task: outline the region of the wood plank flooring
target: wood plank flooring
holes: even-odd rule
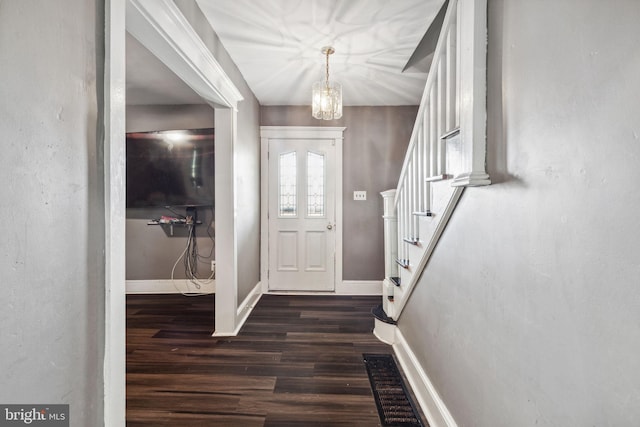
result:
[[[350,426],[380,426],[379,418],[362,357],[363,353],[392,353],[391,347],[378,341],[372,334],[373,322],[370,309],[379,303],[380,297],[359,297],[264,295],[237,337],[212,339],[214,297],[185,297],[181,295],[129,295],[127,302],[127,426],[223,426],[227,427]]]

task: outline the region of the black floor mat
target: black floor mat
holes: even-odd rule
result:
[[[377,406],[382,426],[385,427],[424,427],[420,417],[405,385],[394,359],[392,355],[382,354],[363,354],[365,364]]]

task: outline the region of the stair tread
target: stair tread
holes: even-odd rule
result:
[[[393,325],[396,325],[397,323],[395,320],[387,316],[383,309],[382,304],[380,304],[371,309],[371,311],[372,315],[377,319],[385,323]]]

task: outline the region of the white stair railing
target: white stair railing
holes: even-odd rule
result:
[[[436,245],[465,187],[491,184],[485,169],[486,147],[486,82],[487,0],[450,0],[447,9],[397,187],[393,204],[385,202],[385,218],[397,218],[397,233],[384,233],[390,237],[385,243],[385,255],[397,254],[395,269],[391,268],[383,288],[385,314],[394,319],[398,318]],[[386,191],[383,195],[388,200],[391,193]]]

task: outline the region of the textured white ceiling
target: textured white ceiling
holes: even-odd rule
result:
[[[401,73],[445,0],[196,0],[262,105],[309,105],[312,82],[324,79],[324,57],[319,50],[329,43],[337,49],[330,58],[331,78],[343,84],[344,105],[419,105],[427,73],[419,72],[419,67],[409,67],[414,72]],[[175,104],[204,104],[203,100],[149,51],[127,32],[127,105]]]
[[[333,45],[336,51],[330,58],[330,78],[343,84],[344,105],[419,105],[427,73],[401,72],[442,5],[442,0],[196,0],[200,7],[262,105],[306,105],[310,103],[312,82],[324,79],[324,57],[319,50],[326,45]]]

